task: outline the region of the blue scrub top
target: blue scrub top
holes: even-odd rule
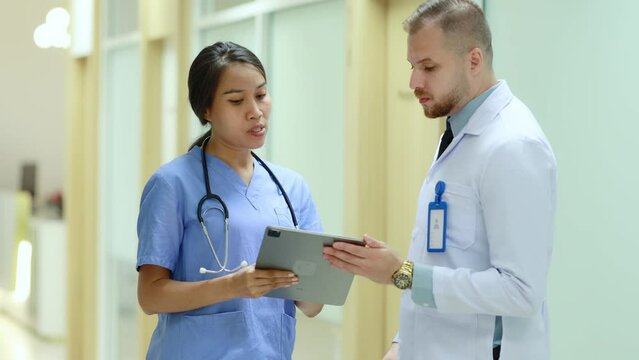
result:
[[[295,306],[293,301],[264,297],[256,299],[238,298],[185,312],[159,314],[157,326],[153,334],[147,356],[150,359],[291,359],[295,337]],[[143,191],[138,222],[138,244],[137,265],[152,264],[169,269],[172,273],[171,278],[178,281],[199,281],[229,274],[200,274],[198,268],[219,269],[197,219],[197,204],[206,192],[202,170],[200,147],[195,147],[187,153],[160,167],[151,177]],[[229,213],[229,246],[227,268],[237,267],[243,259],[250,264],[255,263],[266,226],[273,225],[294,227],[286,202],[267,172],[258,162],[254,160],[254,174],[248,186],[234,170],[218,158],[206,153],[212,192],[220,196],[226,203]],[[267,163],[289,196],[301,229],[323,231],[308,186],[300,175],[288,169]],[[220,262],[224,263],[224,224],[221,204],[214,200],[207,200],[203,207],[203,217]]]

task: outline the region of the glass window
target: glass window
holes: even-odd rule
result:
[[[130,33],[136,31],[138,28],[138,16],[139,0],[108,0],[106,3],[106,13],[107,17],[106,22],[106,32],[107,38]]]
[[[200,0],[200,10],[202,14],[210,14],[214,12],[224,10],[240,5],[253,2],[253,0]]]
[[[254,18],[230,24],[202,30],[200,38],[200,49],[204,47],[212,44],[218,41],[231,41],[239,44],[255,52],[255,23]]]
[[[100,355],[107,359],[136,359],[138,347],[136,310],[138,306],[136,296],[137,273],[135,269],[137,240],[136,225],[140,192],[139,186],[140,160],[140,62],[139,45],[133,44],[107,50],[105,62],[103,112],[100,135],[100,198],[101,266],[100,270],[101,284],[101,316],[102,336],[100,340],[104,350]]]
[[[332,233],[341,233],[343,229],[343,180],[344,84],[345,51],[344,28],[344,1],[326,1],[315,4],[277,12],[271,17],[268,41],[270,87],[273,99],[271,130],[269,134],[269,154],[272,161],[292,168],[304,175],[311,189],[326,231]]]
[[[226,25],[209,28],[200,31],[199,42],[200,46],[196,49],[194,56],[203,48],[218,41],[231,41],[243,46],[255,52],[255,22],[253,18],[246,20]],[[204,126],[203,128],[198,120],[193,113],[189,122],[191,138],[195,139],[201,135],[204,131]]]

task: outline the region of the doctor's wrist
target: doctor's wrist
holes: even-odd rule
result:
[[[404,259],[397,257],[394,262],[392,266],[390,267],[390,271],[391,271],[388,278],[388,284],[393,285],[394,283],[393,278],[395,274],[399,271],[404,263]]]
[[[406,260],[402,262],[402,263],[399,269],[394,272],[392,276],[392,282],[394,286],[401,290],[410,289],[412,286],[413,274],[414,264],[412,261]]]

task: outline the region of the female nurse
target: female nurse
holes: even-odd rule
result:
[[[158,323],[151,340],[147,355],[147,359],[291,359],[295,337],[295,306],[307,316],[313,317],[321,311],[323,305],[265,297],[269,291],[299,283],[294,274],[287,271],[256,269],[254,265],[265,229],[269,225],[294,227],[293,213],[301,229],[321,231],[321,225],[308,187],[300,175],[288,169],[260,161],[252,155],[252,150],[263,147],[268,128],[271,105],[264,68],[259,59],[245,47],[229,42],[219,42],[203,49],[192,63],[188,78],[189,99],[192,109],[203,125],[210,125],[210,130],[194,143],[187,153],[160,167],[150,178],[143,191],[138,222],[138,300],[146,314],[158,314]],[[228,231],[224,223],[228,213]],[[291,202],[288,207],[285,194]]]

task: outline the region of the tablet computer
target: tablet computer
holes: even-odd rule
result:
[[[342,241],[364,246],[364,242],[359,239],[281,227],[269,226],[265,229],[263,240],[256,263],[256,269],[276,269],[292,271],[299,279],[299,284],[286,288],[275,289],[264,296],[334,305],[343,305],[345,301],[353,279],[353,274],[333,267],[323,257],[323,247],[332,244],[337,241]]]

